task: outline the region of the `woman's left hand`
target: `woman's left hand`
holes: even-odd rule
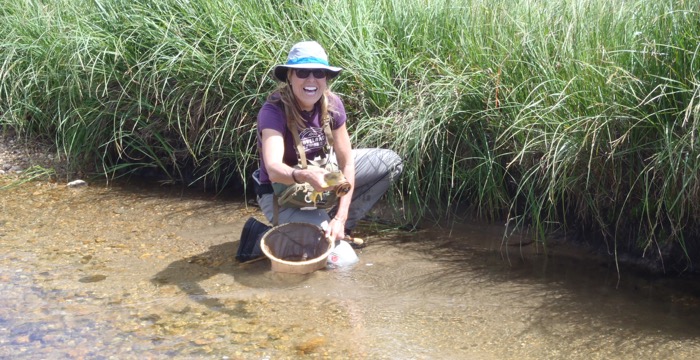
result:
[[[330,219],[328,226],[325,233],[326,237],[329,241],[342,240],[345,236],[345,220],[335,217]]]

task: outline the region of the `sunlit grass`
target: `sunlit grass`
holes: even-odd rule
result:
[[[205,184],[220,189],[247,180],[257,161],[254,123],[258,108],[274,85],[268,71],[283,60],[293,42],[315,38],[327,48],[332,62],[347,69],[332,87],[344,97],[356,146],[381,146],[395,149],[405,160],[405,173],[392,195],[406,203],[408,221],[428,214],[446,216],[467,205],[472,215],[529,229],[542,240],[553,231],[579,229],[598,234],[612,246],[666,255],[673,248],[689,249],[687,242],[698,236],[699,187],[698,116],[700,109],[699,51],[700,27],[697,3],[680,0],[643,1],[577,0],[550,2],[527,0],[468,1],[430,0],[267,1],[233,0],[138,2],[117,0],[40,2],[30,1],[5,3],[0,12],[0,119],[2,127],[53,140],[73,165],[111,177],[153,166],[177,182]]]
[[[16,176],[11,179],[7,184],[0,186],[0,191],[9,189],[29,182],[38,180],[47,181],[52,180],[56,175],[55,169],[45,167],[36,165],[26,169]]]

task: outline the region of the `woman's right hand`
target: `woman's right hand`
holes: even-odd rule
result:
[[[296,170],[296,175],[297,179],[301,182],[307,182],[313,187],[315,191],[326,191],[333,188],[327,184],[324,178],[328,171],[321,168],[311,167],[309,168]]]

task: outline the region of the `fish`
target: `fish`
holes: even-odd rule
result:
[[[334,172],[329,172],[324,175],[324,180],[328,186],[335,187],[336,196],[340,197],[346,194],[350,191],[351,187],[350,183],[346,179],[343,174],[339,170]],[[311,194],[311,199],[314,205],[316,205],[317,201],[321,200],[323,192],[319,191],[313,191]]]

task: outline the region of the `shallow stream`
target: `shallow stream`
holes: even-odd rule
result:
[[[367,247],[358,251],[360,262],[351,268],[319,271],[306,275],[271,273],[268,260],[241,266],[233,260],[242,226],[250,215],[263,219],[258,209],[240,201],[147,184],[114,185],[94,184],[80,190],[45,182],[29,182],[0,192],[0,358],[27,359],[160,359],[173,358],[244,359],[700,359],[700,293],[697,279],[649,277],[623,269],[619,277],[615,266],[555,244],[546,252],[535,246],[502,246],[502,226],[465,224],[450,229],[434,228],[411,232],[384,229],[363,223]],[[10,180],[0,177],[0,188]]]

